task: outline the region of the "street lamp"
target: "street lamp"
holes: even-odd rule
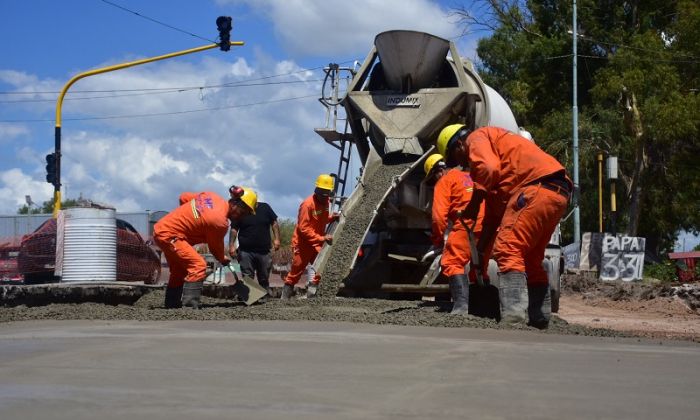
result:
[[[580,243],[580,220],[579,197],[579,155],[578,132],[578,118],[577,95],[577,17],[576,13],[577,5],[576,0],[573,0],[573,26],[572,30],[573,66],[572,72],[573,80],[573,104],[572,108],[573,138],[573,175],[574,191],[573,195],[574,215],[574,242]]]
[[[68,90],[74,83],[83,78],[90,76],[122,69],[161,60],[207,50],[218,47],[224,51],[228,51],[231,46],[240,46],[244,45],[244,41],[230,41],[228,31],[231,31],[231,18],[222,16],[217,19],[217,25],[220,35],[221,42],[190,49],[175,52],[159,56],[133,61],[87,71],[79,74],[70,79],[63,87],[58,97],[56,106],[55,141],[55,150],[52,155],[47,156],[47,182],[54,184],[54,206],[53,217],[56,218],[61,207],[61,194],[60,190],[61,184],[61,111],[63,100]]]

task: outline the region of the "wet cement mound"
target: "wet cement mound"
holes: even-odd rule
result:
[[[336,296],[344,279],[348,276],[351,263],[367,229],[373,218],[375,209],[392,184],[393,180],[411,166],[409,162],[395,165],[379,164],[372,168],[368,168],[364,176],[364,186],[362,195],[349,214],[345,214],[345,223],[334,232],[334,238],[326,266],[323,271],[318,293],[319,298],[332,298]]]
[[[396,301],[373,299],[294,299],[290,301],[272,299],[248,307],[241,303],[230,300],[206,296],[202,297],[202,309],[163,309],[164,291],[160,289],[146,289],[140,298],[131,305],[119,304],[103,304],[92,302],[78,303],[57,303],[32,307],[24,305],[0,308],[0,322],[8,322],[30,320],[132,320],[137,321],[180,320],[287,320],[334,321],[360,323],[462,328],[519,329],[539,331],[523,325],[512,326],[498,323],[492,319],[461,315],[453,316],[449,314],[450,302]],[[589,328],[569,324],[554,316],[548,330],[541,333],[568,334],[609,337],[621,337],[630,335],[610,330]]]

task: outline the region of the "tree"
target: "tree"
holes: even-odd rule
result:
[[[54,200],[48,200],[43,202],[41,207],[31,208],[26,204],[22,206],[18,209],[17,214],[48,214],[53,213],[54,205]],[[78,207],[83,201],[82,199],[67,199],[61,202],[61,208]]]
[[[285,218],[286,219],[278,219],[278,222],[280,230],[280,234],[281,238],[280,237],[281,246],[286,247],[291,245],[291,240],[296,224],[294,220]]]
[[[700,144],[700,4],[692,0],[630,0],[621,2],[608,0],[578,0],[578,32],[582,35],[578,43],[578,100],[579,112],[581,213],[583,230],[597,230],[597,177],[596,154],[617,155],[621,175],[618,226],[628,234],[647,237],[647,249],[658,255],[671,248],[680,230],[697,232],[700,226],[700,165],[697,161]],[[558,158],[571,170],[571,137],[572,57],[571,42],[572,2],[568,0],[476,0],[454,11],[467,30],[490,29],[491,33],[480,41],[477,51],[481,61],[478,66],[483,79],[501,93],[511,106],[519,122],[527,126],[541,147]]]

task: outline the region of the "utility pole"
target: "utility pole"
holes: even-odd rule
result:
[[[580,227],[579,192],[579,154],[578,131],[578,118],[577,95],[577,5],[577,1],[573,0],[573,27],[572,29],[573,35],[573,105],[572,110],[573,118],[573,177],[574,191],[573,195],[574,213],[574,242],[579,243],[581,238]]]
[[[61,113],[63,101],[68,90],[74,83],[83,78],[152,62],[171,58],[212,49],[218,47],[223,51],[228,51],[231,46],[240,46],[244,45],[244,41],[230,41],[230,31],[232,28],[231,17],[220,16],[216,22],[219,33],[220,42],[190,49],[175,52],[159,56],[128,62],[92,70],[81,73],[71,78],[63,87],[58,97],[56,107],[55,140],[55,152],[46,156],[47,182],[54,184],[54,206],[53,217],[56,218],[61,208],[61,193],[60,189],[61,185]]]

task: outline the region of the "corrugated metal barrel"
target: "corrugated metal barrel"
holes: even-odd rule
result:
[[[117,239],[115,210],[111,209],[85,208],[71,208],[64,211],[63,265],[62,276],[62,281],[116,281],[116,262],[117,257],[116,246]]]

